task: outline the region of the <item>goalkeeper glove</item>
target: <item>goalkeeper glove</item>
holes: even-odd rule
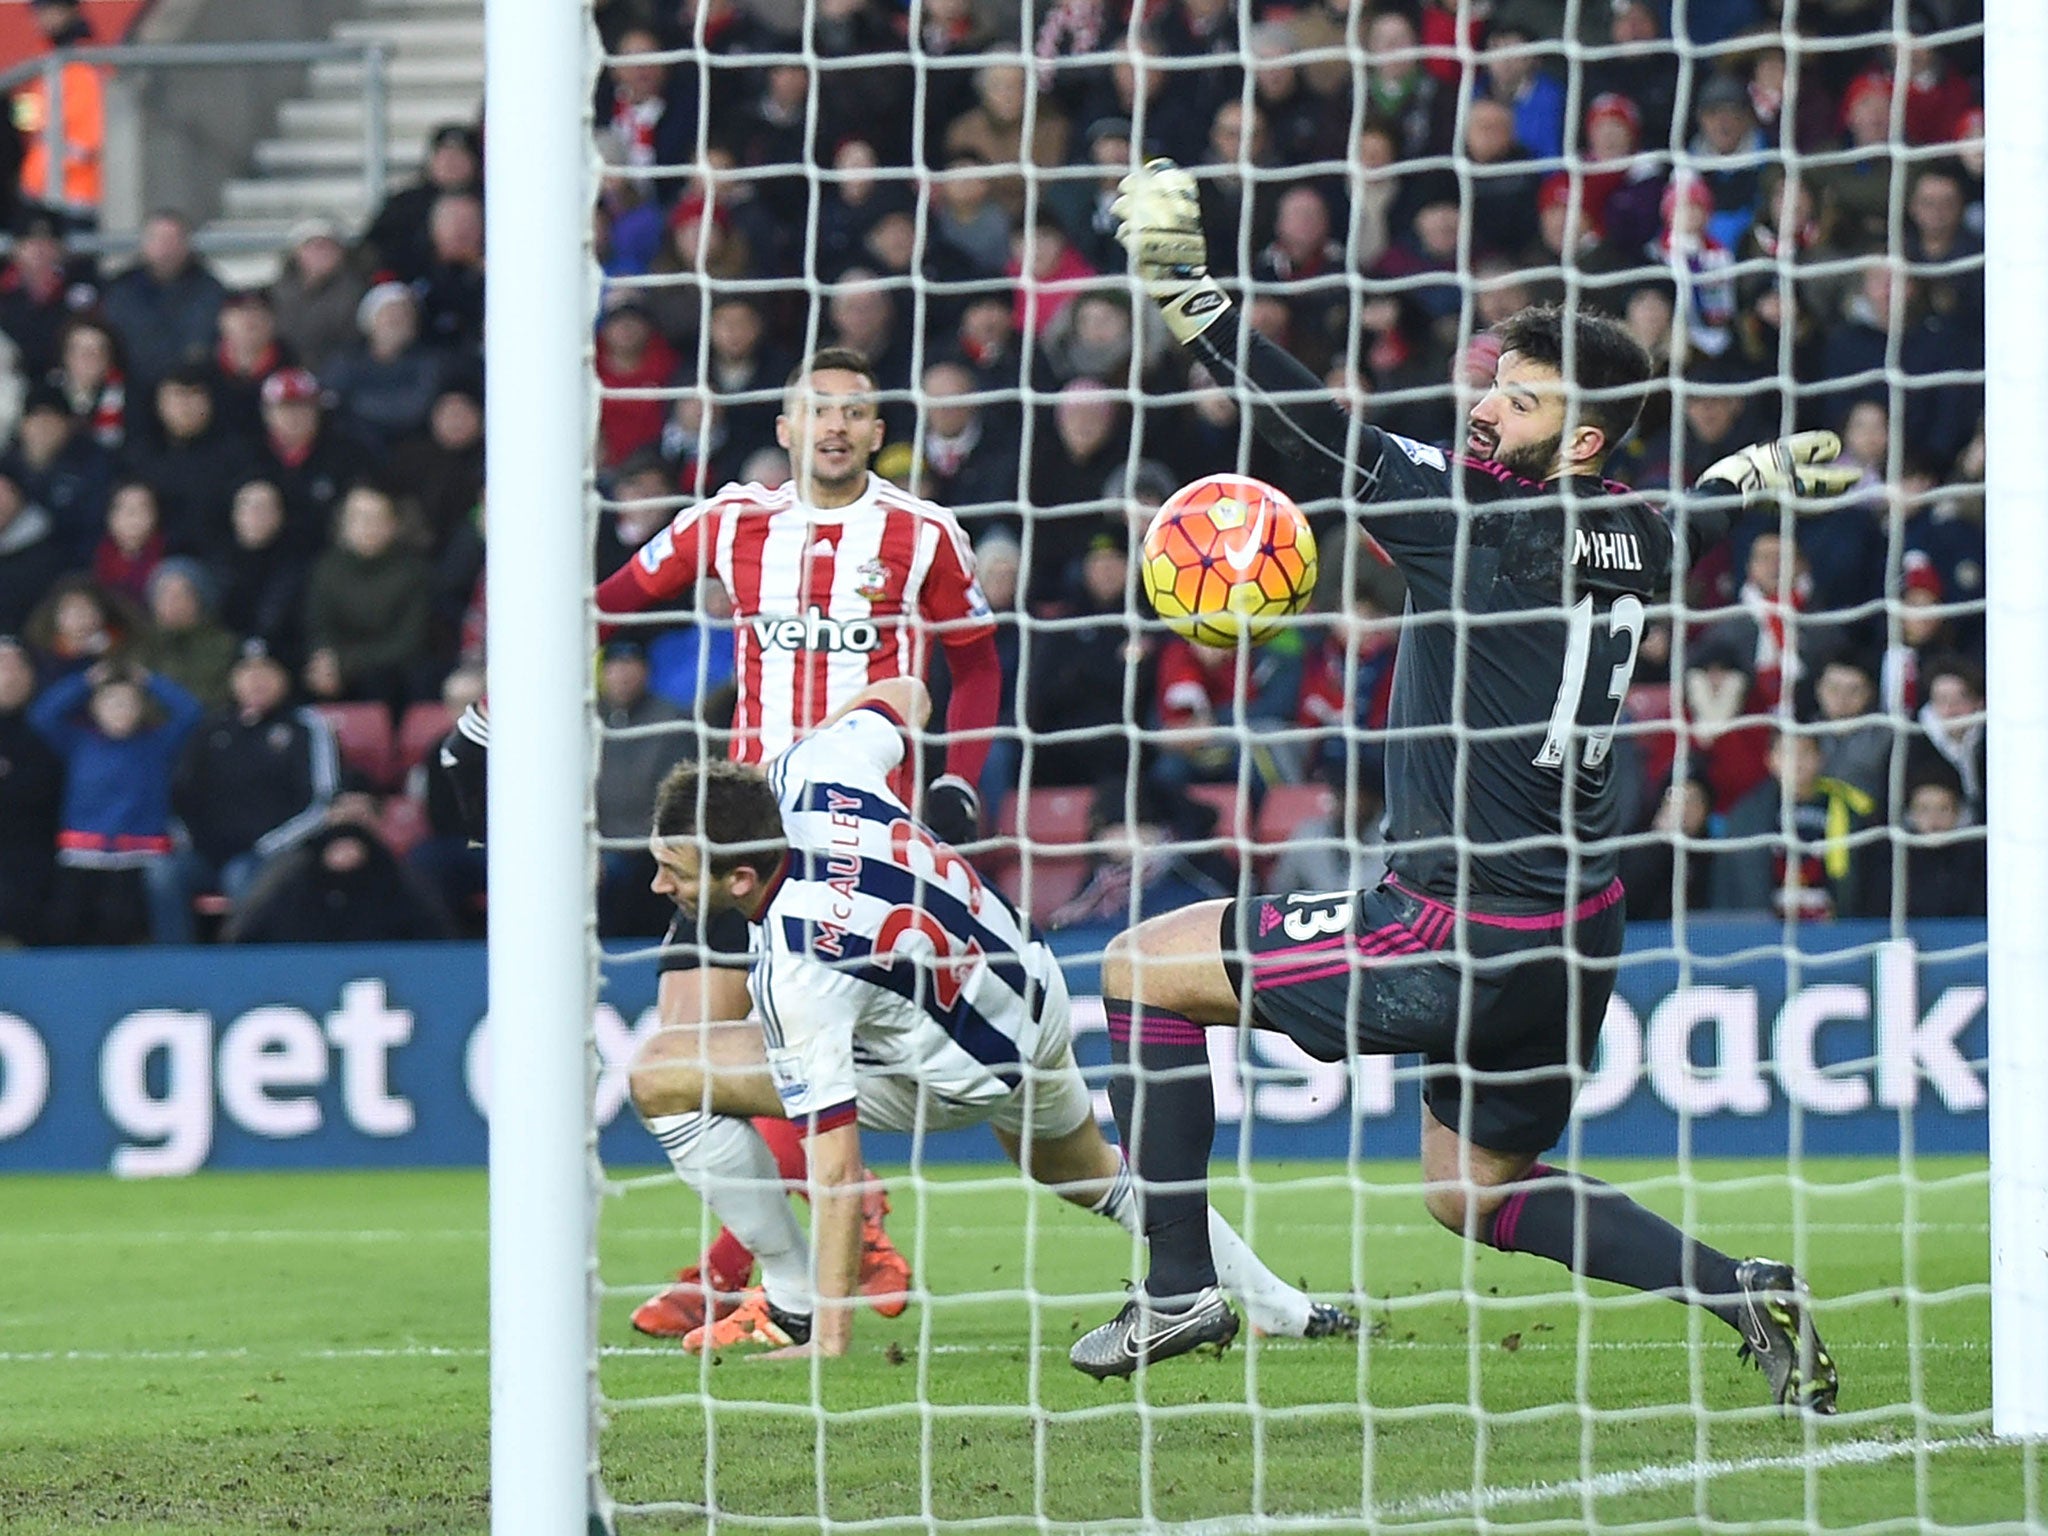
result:
[[[478,704],[468,705],[440,746],[437,760],[452,792],[462,829],[468,840],[480,844],[485,840],[487,797],[487,760],[489,741],[489,718]]]
[[[1199,198],[1193,177],[1170,159],[1156,158],[1123,178],[1110,213],[1118,220],[1117,237],[1129,253],[1134,271],[1160,307],[1169,332],[1183,345],[1190,343],[1230,307],[1229,299],[1208,274],[1205,239],[1201,230]]]
[[[1733,485],[1741,494],[1746,508],[1766,504],[1790,493],[1805,498],[1834,497],[1850,489],[1862,475],[1856,465],[1834,463],[1841,451],[1840,439],[1832,431],[1811,431],[1744,448],[1711,465],[1696,484],[1719,480]]]
[[[978,841],[980,836],[980,802],[976,791],[960,776],[948,774],[933,781],[926,789],[924,801],[924,818],[927,826],[944,844],[962,846]]]

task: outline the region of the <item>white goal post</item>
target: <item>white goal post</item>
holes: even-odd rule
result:
[[[2037,450],[2048,390],[2048,213],[2048,105],[2040,90],[2048,71],[2048,11],[2034,0],[1990,0],[1987,9],[1987,231],[1987,409],[1988,691],[2001,702],[1989,735],[1989,963],[1993,1430],[2001,1436],[2048,1436],[2048,1120],[2039,1109],[2048,1090],[2048,1033],[2037,1000],[2048,996],[2048,799],[2048,694],[2040,669],[2048,650],[2048,599],[2039,575],[2048,569],[2048,507],[2043,506]]]
[[[579,5],[488,0],[486,12],[487,219],[487,337],[489,681],[496,764],[489,787],[489,824],[518,833],[490,841],[489,992],[493,1050],[490,1097],[491,1528],[560,1536],[585,1529],[592,1503],[590,1235],[593,1223],[589,1035],[594,971],[586,896],[594,863],[590,801],[588,554],[584,497],[593,411],[586,382],[594,281],[587,250],[590,189],[589,89],[595,54],[587,10]]]

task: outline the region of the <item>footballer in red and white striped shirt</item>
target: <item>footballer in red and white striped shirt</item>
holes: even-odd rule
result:
[[[974,793],[997,716],[1000,676],[993,617],[975,579],[971,548],[951,512],[896,488],[869,470],[884,435],[874,376],[861,354],[833,348],[816,354],[791,375],[776,432],[796,471],[788,486],[733,485],[682,512],[598,588],[599,622],[680,598],[707,574],[720,579],[733,601],[737,689],[731,752],[741,762],[758,763],[785,749],[874,682],[900,677],[924,679],[933,642],[942,645],[953,683],[947,721],[946,772],[923,795],[924,819],[952,841],[973,836],[980,807]],[[671,930],[658,999],[664,1028],[643,1051],[630,1073],[633,1100],[644,1120],[692,1114],[700,1108],[694,1090],[678,1099],[670,1080],[696,1081],[663,1063],[717,1056],[705,1026],[748,1017],[748,937],[743,920],[735,932]],[[724,1231],[698,1263],[634,1312],[634,1326],[657,1335],[682,1335],[731,1307],[751,1276],[754,1260],[748,1244]],[[888,1316],[902,1311],[910,1271],[880,1227],[887,1200],[874,1188],[863,1233],[862,1291]],[[803,1127],[765,1115],[755,1121],[787,1182],[804,1180]],[[916,805],[908,764],[898,793]]]
[[[600,618],[641,610],[688,594],[703,575],[718,576],[732,599],[738,696],[733,723],[732,756],[750,764],[776,755],[871,683],[902,676],[924,678],[933,641],[943,644],[954,684],[947,722],[949,773],[971,785],[978,779],[997,711],[998,668],[992,615],[975,579],[970,545],[950,511],[891,486],[867,467],[883,433],[870,377],[834,350],[796,374],[777,433],[798,471],[785,486],[733,485],[682,512],[598,589]]]

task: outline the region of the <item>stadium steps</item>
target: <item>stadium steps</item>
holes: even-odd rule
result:
[[[254,146],[247,174],[223,184],[219,217],[205,227],[206,244],[232,247],[209,258],[224,280],[235,286],[267,284],[281,268],[288,232],[307,217],[331,220],[352,240],[375,213],[363,179],[366,67],[351,60],[312,65],[302,94],[281,104],[275,133]],[[388,45],[384,172],[387,190],[403,186],[420,174],[430,130],[444,122],[475,122],[480,115],[483,91],[483,0],[361,0],[358,16],[338,22],[329,34],[336,41],[380,41]]]
[[[280,141],[301,140],[353,139],[359,146],[368,105],[358,96],[332,97],[313,96],[285,102],[279,112]],[[437,95],[393,103],[386,112],[386,126],[395,159],[405,152],[422,153],[427,134],[445,120],[464,120],[464,102]]]
[[[312,213],[336,218],[348,225],[360,223],[369,210],[360,177],[329,175],[299,175],[269,179],[239,179],[223,186],[223,211],[230,217],[245,219],[265,218],[288,225],[291,220]]]
[[[423,15],[392,10],[368,18],[337,23],[332,34],[336,41],[382,42],[404,57],[447,56],[460,60],[482,60],[484,25],[481,13],[472,16],[443,10]]]
[[[480,48],[474,59],[453,54],[434,53],[423,56],[400,53],[393,56],[386,66],[386,80],[393,95],[424,90],[457,93],[474,85],[481,100],[482,61]],[[317,96],[358,95],[366,88],[368,73],[366,64],[353,59],[324,60],[309,67],[309,83]]]
[[[341,171],[355,171],[362,164],[363,146],[359,138],[281,137],[261,141],[255,148],[253,157],[258,170],[279,176],[324,176]],[[387,155],[387,173],[396,179],[416,177],[425,158],[422,144],[393,143]]]

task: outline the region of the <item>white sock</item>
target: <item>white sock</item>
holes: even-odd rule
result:
[[[1209,1208],[1209,1228],[1213,1259],[1220,1286],[1244,1307],[1254,1326],[1270,1336],[1303,1337],[1310,1315],[1310,1300],[1306,1294],[1287,1284],[1265,1266],[1214,1207]],[[1112,1186],[1090,1210],[1116,1222],[1134,1236],[1143,1235],[1135,1183],[1127,1162],[1123,1162]]]
[[[1270,1336],[1303,1337],[1310,1317],[1310,1297],[1273,1274],[1213,1206],[1208,1213],[1213,1260],[1220,1286],[1244,1307],[1254,1328]]]
[[[1089,1208],[1092,1212],[1115,1222],[1134,1237],[1143,1236],[1134,1178],[1127,1161],[1120,1159],[1118,1172],[1110,1187],[1100,1199]]]
[[[795,1218],[772,1154],[749,1119],[692,1112],[644,1119],[647,1126],[665,1150],[677,1174],[756,1256],[769,1300],[782,1311],[809,1316],[814,1309],[807,1241]]]

